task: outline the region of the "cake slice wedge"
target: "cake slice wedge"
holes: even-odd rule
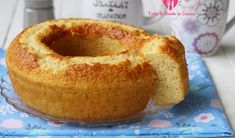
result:
[[[183,46],[178,39],[173,36],[161,36],[155,35],[145,42],[138,52],[142,56],[151,64],[155,71],[158,77],[158,85],[152,97],[154,102],[158,105],[167,106],[171,106],[178,103],[183,100],[186,94],[188,87],[189,83],[187,65],[185,57],[185,51]]]

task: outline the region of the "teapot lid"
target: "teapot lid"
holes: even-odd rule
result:
[[[25,7],[30,8],[37,8],[35,9],[40,8],[38,9],[42,8],[46,8],[53,7],[53,0],[25,0]]]

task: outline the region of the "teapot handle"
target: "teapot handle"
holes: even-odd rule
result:
[[[230,30],[235,23],[235,16],[233,16],[231,20],[227,23],[225,31],[225,34]]]
[[[154,23],[158,21],[164,17],[162,16],[150,16],[150,13],[148,12],[159,12],[159,11],[161,7],[160,0],[141,0],[142,7],[143,11],[143,15],[145,22],[144,20],[144,25],[149,25]]]

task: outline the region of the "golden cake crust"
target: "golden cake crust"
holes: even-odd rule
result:
[[[141,58],[132,57],[124,52],[112,56],[108,55],[97,57],[84,57],[63,56],[58,54],[47,47],[45,47],[41,41],[46,41],[43,36],[46,35],[51,34],[46,31],[40,32],[33,38],[35,42],[30,41],[28,34],[32,37],[33,34],[41,24],[29,27],[16,37],[8,48],[6,59],[10,77],[17,95],[28,105],[38,110],[53,116],[68,119],[86,121],[98,121],[123,118],[131,115],[144,109],[149,101],[155,82],[156,77],[151,66]],[[122,35],[125,35],[125,38],[130,36],[133,31],[130,33],[123,28],[112,28],[111,22],[98,22],[98,29],[93,21],[89,22],[90,20],[85,20],[85,31],[88,24],[92,24],[88,34],[85,33],[85,36],[97,34],[102,35],[103,24],[108,24],[108,32],[104,31],[109,36],[113,37],[116,39],[122,39],[122,43],[129,40],[124,40]],[[84,20],[69,19],[69,20],[47,21],[45,26],[53,26],[46,29],[52,29],[52,33],[57,32],[58,27],[65,28],[56,24],[60,21],[64,23],[74,20],[74,24],[69,24],[69,26],[76,26],[77,20],[81,25]],[[34,43],[41,47],[40,52],[32,48]],[[79,32],[76,27],[72,29],[68,26],[67,30],[71,31]],[[135,32],[141,32],[142,30],[131,27]],[[81,61],[88,58],[89,58],[89,61]],[[101,31],[97,30],[101,27]],[[80,32],[84,33],[84,29]],[[120,30],[124,32],[120,34]]]
[[[150,35],[138,28],[129,25],[108,21],[101,21],[85,19],[61,19],[59,20],[52,20],[29,27],[19,34],[12,42],[7,50],[6,61],[10,77],[15,91],[22,101],[28,105],[44,113],[60,118],[78,121],[99,121],[120,119],[128,117],[145,109],[151,97],[158,101],[157,104],[167,106],[180,102],[184,98],[188,86],[187,67],[185,60],[184,49],[181,43],[173,37],[159,37]],[[181,80],[176,83],[182,86],[177,93],[181,93],[171,102],[164,100],[164,96],[159,95],[160,91],[156,91],[158,84],[158,76],[157,69],[142,55],[142,50],[146,43],[155,39],[165,39],[158,42],[159,49],[174,61],[180,68],[177,77]],[[79,44],[91,48],[96,47],[100,49],[87,50],[82,47],[73,47]],[[75,49],[66,49],[66,45],[71,46]],[[103,50],[99,45],[105,47]]]

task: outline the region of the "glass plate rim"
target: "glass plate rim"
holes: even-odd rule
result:
[[[30,107],[24,104],[17,95],[12,87],[11,81],[8,72],[6,75],[1,78],[0,85],[0,92],[2,96],[8,104],[12,105],[15,109],[21,112],[28,114],[29,116],[39,118],[48,121],[52,121],[60,123],[66,123],[84,126],[88,127],[107,126],[111,126],[123,124],[130,123],[138,122],[148,117],[150,117],[169,108],[165,107],[157,106],[150,100],[147,107],[142,111],[137,113],[132,116],[122,119],[111,120],[105,121],[96,121],[90,122],[86,121],[72,120],[54,117],[41,112]],[[12,95],[13,93],[15,97],[9,97],[4,90],[10,92]],[[4,87],[4,83],[9,86],[11,87],[11,89],[9,88]],[[15,103],[14,100],[18,100],[17,101],[21,103]],[[151,110],[147,108],[155,108]],[[23,104],[24,105],[17,105],[19,104]],[[155,106],[153,107],[148,107],[150,106]],[[148,111],[146,113],[146,110],[150,110]],[[25,107],[20,107],[23,106]],[[27,108],[29,109],[24,109]],[[28,111],[31,110],[33,111]]]

